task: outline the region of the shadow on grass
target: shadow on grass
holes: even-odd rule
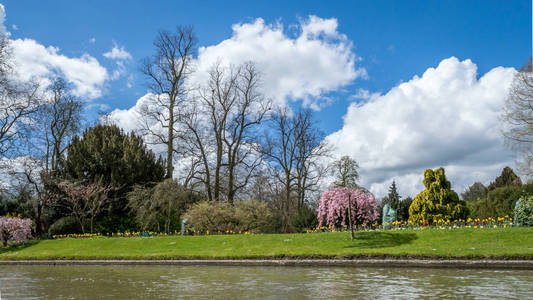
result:
[[[0,255],[3,254],[9,253],[10,252],[14,252],[33,246],[38,244],[39,242],[40,244],[40,240],[33,240],[22,244],[7,246],[9,247],[0,247]]]
[[[418,238],[414,233],[397,233],[385,232],[360,232],[355,234],[355,238],[352,245],[347,246],[344,248],[377,248],[392,247],[410,243]]]

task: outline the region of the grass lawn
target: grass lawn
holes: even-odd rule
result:
[[[70,238],[58,240],[43,240],[6,248],[0,248],[0,260],[29,259],[189,259],[195,258],[216,259],[245,258],[278,258],[282,257],[303,258],[343,258],[368,256],[454,258],[496,258],[533,259],[533,228],[529,228],[501,228],[487,229],[417,230],[362,232],[356,233],[356,237],[352,242],[349,233],[275,234],[189,236],[115,238],[101,237],[78,239]]]

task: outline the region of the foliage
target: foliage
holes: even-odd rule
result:
[[[378,206],[377,202],[373,195],[364,189],[358,188],[339,187],[327,190],[323,193],[320,202],[318,212],[318,222],[320,227],[326,224],[330,226],[344,226],[348,225],[348,203],[351,202],[351,211],[353,223],[355,225],[368,225],[376,220],[378,216],[377,208]]]
[[[136,186],[128,195],[128,205],[135,215],[136,220],[143,230],[148,230],[170,232],[180,228],[180,217],[187,209],[189,205],[198,201],[199,196],[183,188],[177,181],[171,179],[167,179],[157,184],[154,188],[149,188],[142,186]]]
[[[68,155],[65,160],[60,162],[60,179],[77,182],[92,183],[98,182],[105,186],[113,186],[117,188],[109,194],[109,198],[114,200],[108,210],[107,216],[100,216],[96,220],[100,223],[98,227],[111,232],[119,228],[123,229],[134,226],[133,218],[126,207],[127,203],[126,194],[132,190],[134,185],[158,182],[164,178],[165,172],[164,162],[145,146],[141,137],[132,133],[126,134],[115,125],[98,125],[86,130],[81,137],[75,137],[67,148]]]
[[[228,202],[216,201],[209,202],[205,201],[194,204],[186,213],[183,218],[187,220],[196,233],[214,233],[237,232],[253,232],[257,233],[270,231],[272,213],[266,203],[251,200],[239,202],[235,207],[231,206]]]
[[[398,212],[400,205],[400,201],[401,199],[397,191],[396,185],[394,180],[389,188],[389,192],[387,196],[383,199],[383,206],[387,204],[397,212]]]
[[[495,181],[490,184],[489,183],[488,190],[491,191],[499,187],[514,186],[521,186],[522,184],[520,177],[518,177],[510,167],[506,166],[502,171],[502,173],[495,180]]]
[[[0,240],[5,248],[8,244],[8,241],[11,241],[15,243],[20,243],[25,242],[31,238],[31,231],[33,222],[29,219],[23,219],[19,217],[14,217],[7,216],[3,217],[0,217]]]
[[[484,218],[491,216],[499,217],[512,214],[516,201],[520,198],[522,189],[516,186],[505,186],[494,189],[488,192],[487,198],[480,199],[472,204],[471,217]]]
[[[94,220],[105,208],[109,200],[108,193],[114,189],[109,186],[102,186],[98,183],[84,184],[74,183],[65,181],[58,184],[57,186],[61,193],[53,195],[56,199],[56,203],[63,205],[69,209],[71,215],[75,217],[81,228],[84,234],[86,230],[86,225],[89,225],[90,232],[93,233],[94,227]]]
[[[397,216],[399,221],[407,221],[409,218],[409,208],[411,205],[413,201],[414,200],[410,197],[407,197],[399,202],[399,207],[397,211]]]
[[[488,188],[483,185],[483,184],[479,182],[475,182],[475,183],[468,187],[461,195],[462,200],[466,201],[467,202],[477,201],[480,199],[487,198]]]
[[[357,170],[359,167],[356,161],[348,156],[343,156],[337,161],[333,162],[333,171],[336,177],[334,185],[338,187],[348,187],[353,188],[357,187],[357,182],[359,175]]]
[[[299,210],[297,215],[293,218],[292,225],[298,232],[303,232],[308,229],[316,227],[318,225],[317,212],[308,205],[304,204]]]
[[[71,216],[67,216],[59,219],[51,225],[48,231],[48,235],[51,237],[55,235],[71,234],[75,234],[82,233],[82,230],[80,225],[78,221],[75,217]]]
[[[533,196],[529,196],[520,200],[520,204],[518,206],[515,211],[515,222],[521,226],[533,226]]]
[[[426,189],[424,190],[415,197],[409,209],[409,221],[416,223],[420,222],[432,224],[435,220],[444,219],[448,219],[453,220],[466,218],[468,211],[465,202],[460,200],[456,192],[451,189],[451,185],[445,176],[444,168],[440,168],[435,170],[427,169],[424,173],[424,178],[423,182]]]

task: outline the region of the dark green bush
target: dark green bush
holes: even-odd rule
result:
[[[299,232],[304,232],[308,229],[313,229],[318,225],[317,212],[316,210],[307,205],[303,205],[298,212],[298,214],[293,218],[292,226]]]
[[[48,231],[49,236],[67,234],[73,234],[82,233],[81,227],[75,217],[71,216],[67,216],[60,219],[53,223],[50,227]]]

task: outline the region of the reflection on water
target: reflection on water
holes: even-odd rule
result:
[[[352,298],[413,298],[418,297],[429,298],[513,298],[522,299],[533,298],[533,271],[521,270],[434,269],[410,268],[347,268],[311,267],[279,267],[159,266],[0,266],[0,287],[2,299],[94,299],[98,298],[117,299],[168,299],[172,298],[287,299],[315,298],[319,299]]]

